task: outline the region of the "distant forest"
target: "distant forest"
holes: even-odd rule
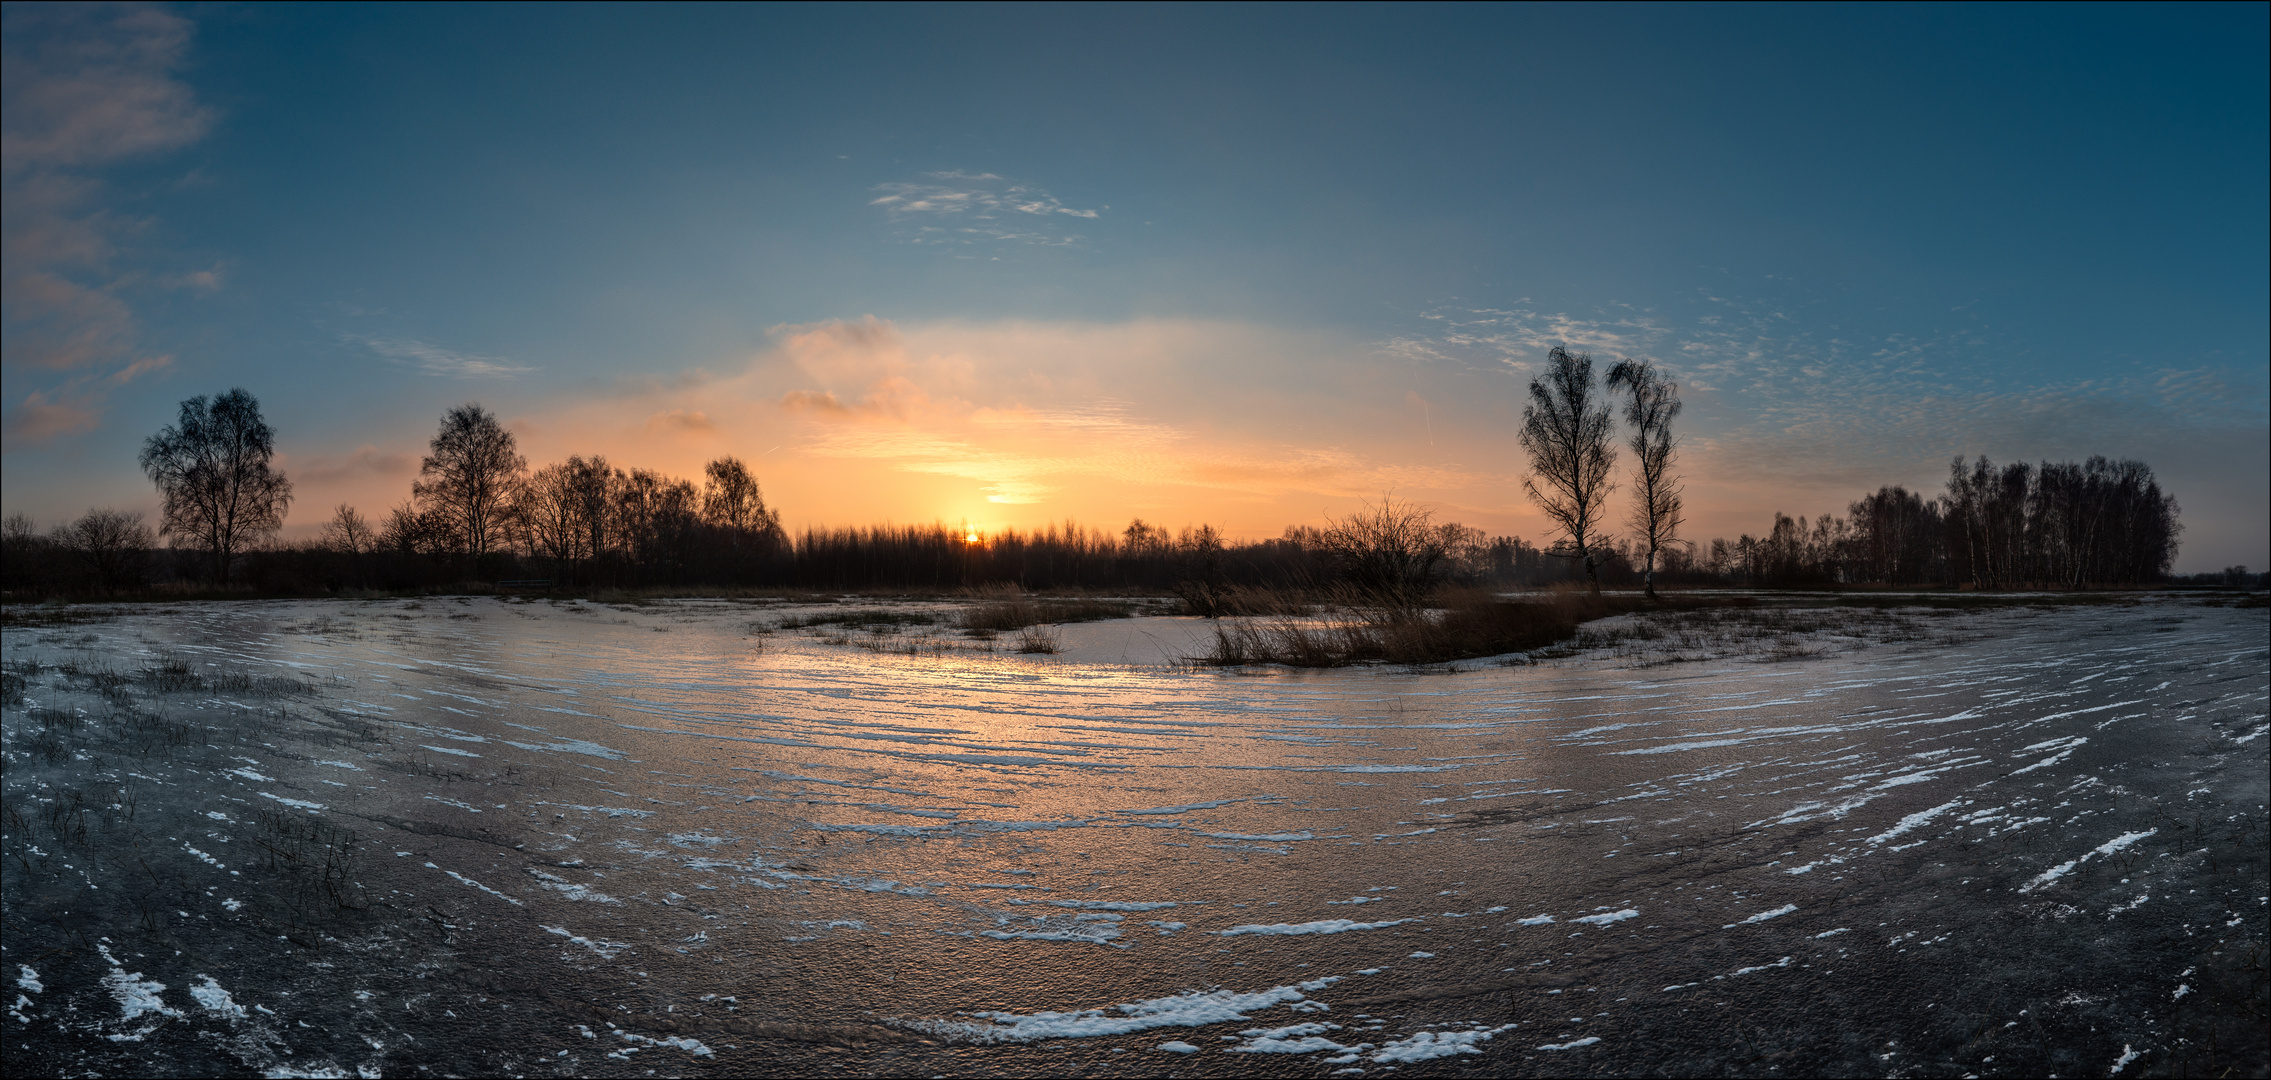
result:
[[[1242,591],[1422,590],[1444,585],[1526,589],[1589,581],[1614,587],[1641,584],[1652,546],[1655,583],[1667,586],[2073,588],[2147,585],[2167,581],[2181,530],[2177,506],[2142,461],[2012,464],[1957,458],[1937,497],[1890,485],[1851,502],[1844,516],[1776,516],[1760,534],[1695,544],[1676,538],[1677,487],[1658,536],[1591,536],[1580,561],[1565,538],[1549,546],[1435,519],[1423,508],[1389,499],[1340,521],[1290,526],[1277,538],[1235,542],[1209,524],[1170,528],[1138,519],[1111,530],[1072,523],[982,533],[944,524],[785,529],[743,462],[721,456],[697,479],[620,466],[594,454],[529,468],[494,415],[473,404],[449,410],[406,500],[374,518],[347,504],[334,507],[320,539],[288,544],[271,539],[292,499],[289,480],[267,469],[274,436],[242,390],[183,402],[182,419],[146,444],[142,463],[165,497],[164,546],[140,515],[100,509],[46,530],[19,513],[0,526],[0,584],[11,597],[241,589],[275,595],[513,587],[589,590],[743,588],[946,591],[985,586],[1181,595],[1202,614],[1237,609],[1222,599]],[[1670,439],[1658,433],[1659,470],[1670,461]],[[2237,566],[2220,577],[2245,585],[2255,578]]]

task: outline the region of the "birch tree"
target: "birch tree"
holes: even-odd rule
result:
[[[1554,553],[1581,560],[1593,593],[1601,591],[1595,549],[1604,541],[1603,522],[1616,454],[1610,443],[1612,424],[1611,411],[1595,387],[1591,357],[1557,346],[1549,351],[1546,371],[1530,381],[1519,441],[1531,458],[1531,475],[1524,480],[1524,493],[1542,509],[1562,537]]]
[[[516,452],[515,439],[492,414],[475,402],[448,410],[421,466],[420,479],[413,484],[414,497],[448,523],[456,548],[478,562],[502,538],[503,513],[527,461]]]
[[[1645,547],[1644,581],[1647,597],[1655,599],[1654,576],[1659,551],[1679,542],[1677,533],[1684,521],[1681,479],[1673,472],[1676,443],[1670,425],[1682,408],[1676,385],[1666,379],[1652,364],[1627,358],[1612,366],[1607,377],[1608,388],[1626,392],[1625,418],[1632,429],[1629,444],[1637,459],[1634,477],[1637,499],[1629,522]]]
[[[201,395],[181,402],[178,423],[165,427],[146,441],[138,461],[161,495],[161,536],[185,536],[209,555],[215,582],[226,585],[234,558],[262,536],[279,529],[292,498],[291,481],[270,466],[274,453],[274,432],[261,416],[257,400],[240,387],[210,399]]]

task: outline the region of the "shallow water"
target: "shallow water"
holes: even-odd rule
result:
[[[7,630],[7,659],[293,672],[322,689],[288,706],[191,693],[168,707],[196,720],[283,710],[220,758],[100,756],[42,768],[144,778],[147,822],[122,828],[183,879],[154,920],[75,929],[60,915],[9,936],[5,960],[37,972],[7,1045],[68,1071],[254,1069],[470,1072],[1285,1073],[1815,1073],[2161,1071],[2217,1053],[2261,1072],[2262,1038],[2227,1033],[2263,1011],[2267,629],[2262,611],[2147,604],[1965,614],[1936,621],[1957,643],[1885,645],[1825,659],[1632,667],[1601,658],[1463,671],[1226,672],[1092,661],[1129,623],[1066,628],[1071,661],[982,654],[902,657],[751,631],[752,607],[698,602],[617,607],[477,602],[181,605],[58,633]],[[362,911],[263,910],[246,888],[253,808],[283,808],[360,832]],[[10,915],[68,904],[67,845],[19,860],[39,826],[10,824]],[[25,715],[91,698],[54,673],[9,710],[10,801],[37,802]],[[226,991],[243,1017],[192,1000],[201,978]],[[323,715],[325,735],[293,735],[294,717]],[[154,1009],[118,988],[156,982]]]

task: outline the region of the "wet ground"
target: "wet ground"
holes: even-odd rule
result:
[[[2264,610],[2152,598],[2113,605],[1916,614],[1903,631],[1668,665],[1631,639],[1541,663],[1442,670],[1218,671],[1145,664],[1204,635],[1203,623],[1155,618],[1064,627],[1058,657],[933,650],[910,656],[770,630],[782,609],[715,601],[617,606],[462,600],[180,605],[4,631],[5,655],[5,1051],[11,1072],[320,1075],[488,1074],[1281,1075],[2261,1075],[2266,1071],[2267,763],[2271,625]]]

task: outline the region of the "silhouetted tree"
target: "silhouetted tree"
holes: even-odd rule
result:
[[[1360,590],[1367,599],[1393,607],[1409,609],[1420,607],[1449,553],[1444,530],[1433,521],[1431,510],[1385,495],[1378,504],[1369,504],[1344,518],[1330,520],[1321,537],[1324,548],[1336,562],[1343,576]]]
[[[215,582],[227,584],[232,560],[253,541],[280,528],[291,499],[292,485],[284,475],[271,469],[274,433],[261,417],[257,401],[240,387],[211,399],[199,396],[181,402],[179,421],[146,440],[139,464],[156,485],[162,500],[162,535],[185,536],[210,555]]]
[[[1638,459],[1634,476],[1638,498],[1630,521],[1645,550],[1644,585],[1647,596],[1655,598],[1655,576],[1659,551],[1678,542],[1678,531],[1684,520],[1680,479],[1672,470],[1676,444],[1670,424],[1683,408],[1675,384],[1664,378],[1651,363],[1626,359],[1612,366],[1606,380],[1610,390],[1623,389],[1628,395],[1624,416],[1633,429],[1629,444]]]
[[[1938,569],[1945,561],[1941,547],[1943,527],[1939,505],[1894,484],[1852,503],[1848,508],[1853,548],[1850,559],[1856,581],[1913,584],[1938,579]]]
[[[569,462],[552,464],[537,470],[515,489],[512,520],[521,548],[533,556],[551,561],[555,575],[563,579],[573,576],[577,563],[590,556],[590,530],[583,524],[579,494],[581,459],[571,458]]]
[[[1529,383],[1530,404],[1525,407],[1520,441],[1531,457],[1532,475],[1524,479],[1525,494],[1542,509],[1564,538],[1557,553],[1581,560],[1594,593],[1601,589],[1595,550],[1599,545],[1607,495],[1615,488],[1610,479],[1616,455],[1610,444],[1611,410],[1596,395],[1590,355],[1573,355],[1558,345],[1549,351],[1546,371]]]
[[[478,563],[502,537],[503,513],[515,483],[527,462],[516,452],[514,436],[503,428],[494,415],[475,402],[448,410],[421,466],[420,480],[413,484],[413,493],[425,510],[435,511],[447,528],[452,546]]]
[[[333,517],[324,526],[321,544],[341,558],[345,575],[353,579],[358,587],[367,584],[368,572],[366,560],[378,551],[380,546],[377,531],[351,504],[341,503],[336,505]]]
[[[0,524],[0,586],[10,591],[41,588],[48,584],[54,552],[54,542],[40,531],[35,521],[29,515],[19,512],[7,516]]]
[[[779,533],[779,515],[766,506],[757,479],[739,459],[727,456],[709,462],[705,469],[706,479],[702,501],[702,514],[705,520],[720,527],[763,535]]]
[[[391,509],[379,533],[379,546],[404,557],[415,556],[433,558],[453,554],[455,539],[451,525],[439,509],[421,509],[414,501],[406,501]]]
[[[335,507],[334,516],[323,526],[323,544],[332,550],[351,558],[371,553],[377,548],[377,535],[372,526],[351,504],[341,503]]]

